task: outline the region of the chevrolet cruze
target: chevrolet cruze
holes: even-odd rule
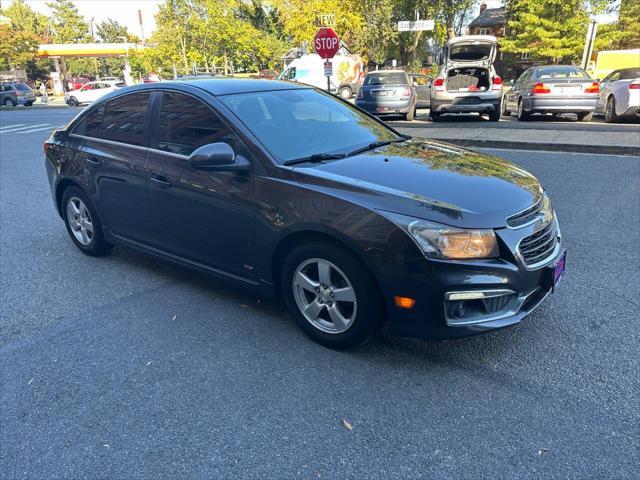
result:
[[[54,203],[74,244],[87,255],[105,255],[116,245],[130,247],[228,280],[259,294],[283,300],[298,325],[313,339],[332,348],[351,348],[367,340],[387,321],[393,334],[426,338],[449,338],[484,332],[518,323],[553,291],[564,270],[565,258],[559,226],[550,200],[537,179],[525,170],[499,159],[437,142],[414,139],[399,133],[372,116],[331,95],[304,85],[264,80],[210,79],[159,83],[127,88],[111,93],[80,113],[66,128],[54,132],[44,145],[46,169]]]

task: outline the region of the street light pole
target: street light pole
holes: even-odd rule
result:
[[[582,69],[587,70],[590,61],[594,46],[597,28],[597,22],[594,16],[588,27],[587,32],[581,65]]]

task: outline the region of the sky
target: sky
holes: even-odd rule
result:
[[[159,4],[164,2],[161,0],[73,0],[80,14],[84,16],[88,23],[94,17],[94,29],[96,24],[108,18],[115,20],[127,27],[130,33],[141,37],[141,32],[138,20],[137,10],[141,10],[142,14],[144,34],[145,38],[149,38],[155,27],[155,16]],[[35,10],[45,14],[50,14],[50,9],[45,5],[49,0],[25,0],[25,2]],[[3,5],[9,6],[12,1],[2,0]]]

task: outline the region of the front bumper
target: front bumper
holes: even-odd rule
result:
[[[355,103],[356,106],[374,115],[384,115],[405,114],[410,112],[413,107],[412,100],[408,99],[384,101],[371,101],[359,100],[357,99]]]
[[[418,338],[441,339],[461,337],[490,331],[519,323],[546,299],[553,290],[553,267],[564,252],[558,227],[557,245],[550,257],[535,268],[527,267],[517,252],[517,242],[534,230],[530,228],[497,230],[501,253],[501,258],[472,261],[438,260],[419,258],[394,267],[394,271],[387,271],[380,282],[387,301],[391,334]],[[466,308],[473,310],[468,318],[456,318],[454,314],[458,302],[450,300],[453,294],[462,294],[458,297],[485,291],[490,298],[493,292],[499,292],[495,299],[465,301]],[[414,307],[409,310],[399,308],[391,301],[396,296],[404,296],[416,299]]]

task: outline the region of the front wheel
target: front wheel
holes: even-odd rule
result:
[[[430,109],[429,116],[431,121],[435,123],[436,122],[439,120],[439,114],[435,112]]]
[[[353,93],[350,87],[345,86],[340,88],[339,92],[339,96],[344,99],[346,100],[350,99],[353,95]]]
[[[607,101],[604,118],[605,118],[605,122],[610,123],[618,121],[618,116],[616,112],[615,99],[612,95]]]
[[[102,256],[108,254],[113,247],[107,243],[104,238],[100,221],[96,212],[88,198],[78,187],[69,187],[64,192],[62,200],[62,205],[63,217],[69,235],[74,243],[83,253],[93,256]]]
[[[297,323],[307,335],[320,344],[335,349],[346,349],[353,348],[367,341],[382,325],[384,318],[384,310],[376,283],[365,267],[353,254],[344,249],[329,243],[314,243],[296,247],[286,259],[283,266],[281,282],[285,303]]]
[[[68,105],[75,107],[79,105],[79,103],[76,97],[71,96],[68,101]]]
[[[507,103],[505,99],[503,99],[502,104],[502,109],[501,107],[502,112],[501,112],[503,116],[509,117],[511,114],[507,107]]]

